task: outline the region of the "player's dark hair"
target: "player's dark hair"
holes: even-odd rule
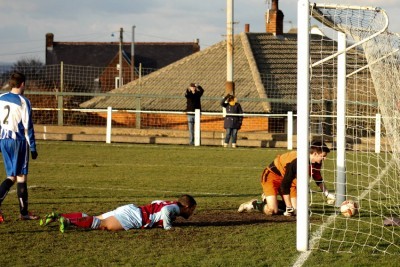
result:
[[[19,88],[23,82],[24,83],[26,80],[26,78],[24,74],[16,71],[12,73],[9,80],[9,86],[12,88]]]
[[[196,201],[195,200],[192,196],[185,194],[181,196],[180,196],[178,200],[179,203],[184,206],[191,207],[197,205]]]
[[[310,152],[310,153],[314,153],[315,152],[320,153],[324,152],[329,153],[330,151],[330,150],[326,144],[324,142],[320,141],[314,141],[311,143]]]

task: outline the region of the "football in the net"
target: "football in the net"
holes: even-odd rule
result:
[[[345,200],[342,204],[341,203],[340,210],[343,216],[348,217],[346,218],[352,217],[358,213],[358,204],[353,200]]]

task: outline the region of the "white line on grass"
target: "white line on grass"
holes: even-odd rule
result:
[[[309,247],[311,248],[307,251],[301,253],[293,265],[293,267],[301,267],[306,262],[312,251],[312,250],[316,248],[316,245],[321,237],[322,237],[323,232],[328,226],[334,222],[334,218],[338,215],[334,214],[333,214],[328,217],[326,223],[322,224],[311,236]],[[383,176],[389,169],[394,161],[393,157],[392,159],[382,172],[378,175],[376,179],[371,183],[369,185],[366,190],[361,193],[358,198],[358,200],[362,200],[365,196],[369,194],[372,188],[380,181]]]
[[[27,187],[29,188],[27,189],[34,188],[41,187],[36,185],[32,185]],[[8,193],[12,193],[16,192],[16,189],[12,189],[11,191],[10,189]]]
[[[147,190],[148,191],[146,192],[165,193],[187,194],[189,193],[195,195],[200,195],[219,196],[235,196],[239,194],[228,193],[224,193],[202,192],[183,192],[168,190],[155,190],[151,189],[153,190]],[[103,187],[94,187],[72,186],[56,186],[36,185],[32,185],[27,187],[30,189],[31,188],[60,188],[79,189],[100,190],[110,190],[109,186],[105,188]],[[113,186],[112,190],[117,191],[131,191],[135,192],[139,191],[141,192],[146,191],[146,190],[141,189],[125,188],[114,188]],[[9,191],[9,193],[13,193],[17,191],[14,189]]]
[[[36,161],[35,164],[54,165],[68,165],[87,166],[91,166],[96,165],[97,167],[110,166],[128,166],[133,167],[131,166],[148,167],[171,167],[171,164],[167,163],[168,164],[154,164],[132,163],[107,163],[89,162],[85,163],[79,162],[64,162],[62,163],[56,162]],[[250,166],[246,167],[242,166],[232,166],[226,165],[221,167],[221,166],[216,165],[212,166],[213,165],[207,165],[207,168],[234,169],[258,169],[261,167],[257,166]],[[180,168],[186,167],[189,168],[199,168],[199,165],[188,165],[182,166],[180,165],[175,167]],[[2,162],[1,159],[0,162]]]

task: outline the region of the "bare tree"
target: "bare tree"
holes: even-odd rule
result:
[[[13,71],[18,71],[24,73],[27,79],[32,81],[37,80],[40,78],[43,71],[44,66],[45,66],[43,62],[42,62],[37,58],[30,58],[26,57],[19,60],[13,65],[12,70]]]

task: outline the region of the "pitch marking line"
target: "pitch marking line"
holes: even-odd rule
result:
[[[185,192],[169,190],[150,190],[150,189],[146,192],[161,193],[166,193],[187,194],[199,195],[220,196],[236,196],[239,194],[228,193],[224,193],[202,192],[189,192],[185,191]],[[108,188],[100,187],[94,187],[72,186],[48,186],[32,185],[27,187],[30,189],[33,188],[60,188],[79,189],[100,190],[110,190],[109,186]],[[138,191],[147,191],[145,190],[141,189],[123,188],[114,188],[111,190],[122,191],[134,191],[132,192]],[[13,189],[8,192],[11,193],[15,193],[17,189]]]
[[[301,253],[293,265],[293,267],[301,267],[306,262],[312,251],[312,250],[316,248],[316,245],[322,236],[323,232],[328,226],[334,222],[334,218],[338,215],[334,214],[333,214],[328,217],[328,218],[326,222],[320,226],[318,230],[317,230],[312,234],[309,246],[310,247],[308,251],[304,252]],[[386,174],[394,161],[393,157],[392,159],[389,163],[377,178],[371,183],[369,185],[366,190],[361,193],[358,198],[358,200],[361,200],[370,193],[371,189],[380,181],[384,174]]]

